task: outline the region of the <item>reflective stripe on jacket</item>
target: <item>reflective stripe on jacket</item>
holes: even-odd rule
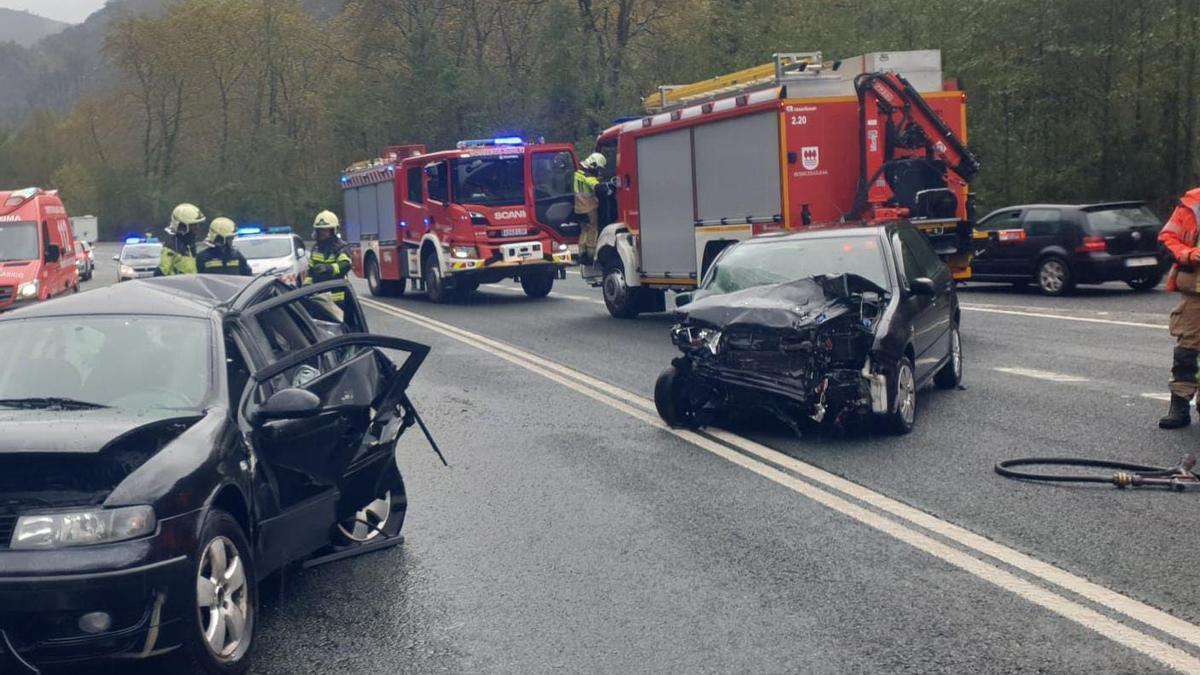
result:
[[[589,175],[581,169],[577,169],[574,174],[573,187],[575,198],[575,213],[588,213],[599,209],[599,201],[595,194],[595,190],[599,183],[599,178]]]
[[[353,263],[348,247],[339,239],[334,238],[317,242],[314,246],[310,255],[308,273],[305,278],[304,285],[346,278],[351,270]],[[340,291],[330,293],[332,298],[336,302],[342,302],[345,298],[345,293]]]
[[[199,273],[252,276],[252,271],[245,257],[235,249],[218,246],[214,246],[205,249],[198,254],[195,260]]]
[[[196,258],[189,254],[178,252],[167,246],[163,246],[160,256],[160,262],[158,271],[161,276],[169,276],[181,274],[193,274],[197,273],[197,269]]]

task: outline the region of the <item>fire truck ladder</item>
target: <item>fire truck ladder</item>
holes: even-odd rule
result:
[[[689,84],[679,85],[662,85],[653,93],[641,99],[646,112],[657,113],[684,106],[755,90],[786,84],[787,80],[803,73],[810,76],[818,75],[823,68],[821,52],[774,53],[772,62]]]

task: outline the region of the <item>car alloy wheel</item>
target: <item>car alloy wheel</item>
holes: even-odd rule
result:
[[[246,571],[241,555],[233,541],[223,535],[212,539],[203,551],[196,582],[200,629],[211,653],[219,660],[225,661],[234,659],[244,638],[248,636],[248,625],[250,609]]]
[[[370,541],[378,536],[385,530],[392,513],[391,491],[387,491],[382,497],[373,501],[360,510],[350,519],[343,521],[337,525],[339,531],[347,540],[359,543]]]
[[[1069,274],[1064,261],[1054,258],[1044,260],[1039,269],[1039,284],[1042,290],[1048,294],[1055,295],[1062,293],[1066,287]]]
[[[901,363],[897,372],[897,412],[900,418],[906,425],[911,426],[915,420],[916,396],[915,382],[911,368],[907,363]]]

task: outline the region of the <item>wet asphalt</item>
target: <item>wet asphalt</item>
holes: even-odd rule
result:
[[[653,425],[486,351],[380,311],[368,311],[373,330],[429,343],[434,350],[410,391],[452,464],[443,468],[417,434],[404,437],[397,454],[409,489],[406,543],[397,549],[269,580],[264,590],[253,673],[521,672],[1155,672],[1162,664],[893,537],[889,537]],[[965,389],[921,395],[916,431],[902,439],[866,433],[800,438],[769,420],[743,420],[732,431],[1196,624],[1200,619],[1200,591],[1191,579],[1198,548],[1193,533],[1199,494],[1071,488],[1007,481],[992,472],[995,461],[1016,456],[1070,455],[1169,465],[1196,448],[1200,427],[1169,434],[1154,427],[1166,404],[1143,395],[1165,393],[1172,341],[1163,327],[1174,299],[1163,291],[1139,295],[1117,284],[1083,289],[1077,297],[1053,299],[996,285],[968,284],[962,291]],[[488,286],[457,305],[433,305],[416,293],[385,303],[536,354],[551,371],[559,363],[642,397],[651,397],[655,377],[673,355],[667,314],[620,322],[608,317],[596,291],[572,276],[543,301],[528,301],[513,282]],[[95,286],[113,281],[112,247],[101,246]]]

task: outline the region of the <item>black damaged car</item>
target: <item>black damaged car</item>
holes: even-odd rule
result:
[[[0,672],[30,672],[101,657],[138,658],[172,655],[212,673],[237,673],[246,669],[256,630],[258,581],[289,563],[329,561],[398,544],[408,502],[393,450],[400,434],[419,419],[404,391],[429,349],[409,341],[370,334],[348,283],[330,282],[293,290],[273,279],[191,275],[121,284],[20,310],[0,320],[0,506]],[[324,293],[345,289],[348,309],[340,313]]]
[[[729,247],[712,264],[695,293],[678,296],[677,324],[672,331],[673,342],[682,352],[658,378],[654,396],[659,415],[671,426],[700,427],[724,414],[741,410],[766,410],[800,432],[802,420],[843,426],[875,417],[894,433],[908,433],[916,420],[918,390],[930,383],[945,388],[957,388],[963,375],[960,311],[951,273],[922,234],[910,225],[901,222],[874,226],[839,226],[754,238]]]

